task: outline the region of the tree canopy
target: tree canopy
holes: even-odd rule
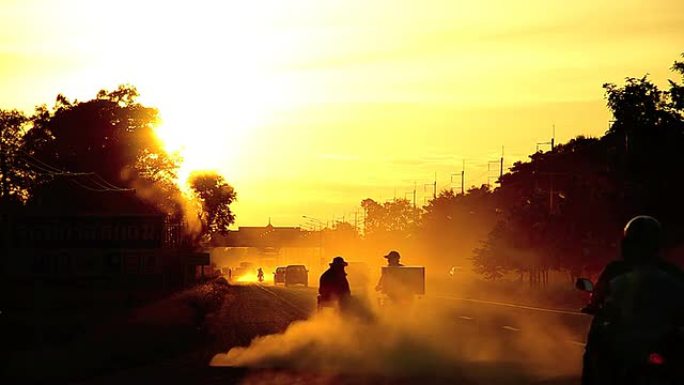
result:
[[[548,151],[531,154],[528,161],[518,162],[498,180],[499,186],[493,190],[486,186],[471,189],[464,195],[448,190],[442,192],[422,208],[413,208],[405,199],[379,203],[367,198],[360,204],[365,211],[365,240],[377,240],[387,248],[396,245],[419,247],[420,252],[438,256],[437,261],[444,264],[461,262],[463,255],[472,255],[473,269],[487,278],[496,279],[511,273],[527,277],[532,285],[546,285],[549,270],[567,271],[572,276],[600,271],[608,261],[618,256],[621,230],[628,219],[636,215],[645,214],[656,216],[664,224],[666,245],[672,257],[684,259],[684,205],[679,201],[682,189],[679,176],[684,165],[684,86],[684,62],[676,61],[671,69],[679,79],[669,81],[666,89],[660,88],[646,76],[626,79],[623,85],[604,84],[606,103],[613,116],[612,124],[603,136],[596,138],[579,136]]]
[[[25,201],[28,197],[27,188],[33,175],[22,160],[22,149],[24,146],[24,132],[28,119],[22,112],[15,110],[0,110],[0,199],[5,203],[12,202],[17,203]]]
[[[223,176],[215,172],[194,172],[189,179],[189,184],[196,198],[200,205],[200,209],[197,214],[202,223],[202,234],[207,235],[218,233],[225,233],[229,227],[235,220],[235,214],[230,210],[230,205],[236,198],[236,193],[233,187],[226,182]]]
[[[543,282],[543,273],[551,269],[567,270],[575,274],[585,271],[597,271],[609,260],[617,256],[621,228],[628,219],[639,214],[653,215],[661,220],[666,230],[666,243],[671,249],[684,242],[684,205],[680,203],[681,188],[678,176],[684,164],[681,153],[684,148],[684,114],[681,85],[670,79],[668,90],[661,90],[645,75],[640,78],[627,78],[624,85],[604,84],[607,105],[614,117],[610,128],[602,138],[578,137],[545,153],[532,154],[529,162],[518,162],[500,181],[500,188],[495,192],[504,215],[475,253],[474,260],[476,268],[490,278],[500,277],[503,271],[529,272],[531,282]],[[672,68],[680,77],[684,77],[684,65],[679,61]]]
[[[179,160],[168,155],[154,132],[154,128],[159,119],[157,109],[144,106],[137,102],[138,92],[133,86],[121,85],[114,91],[101,90],[94,99],[83,102],[68,100],[64,95],[58,95],[54,109],[40,109],[33,121],[33,127],[27,134],[28,141],[32,143],[33,153],[39,159],[58,168],[78,172],[94,172],[112,183],[132,186],[133,181],[138,178],[163,179],[174,179]]]
[[[138,103],[139,93],[133,86],[121,85],[115,91],[101,90],[93,99],[85,101],[71,100],[63,95],[57,95],[54,107],[38,106],[31,117],[15,110],[0,110],[0,197],[3,205],[11,201],[20,207],[25,203],[42,200],[43,194],[49,194],[52,202],[61,202],[69,196],[59,197],[54,194],[68,194],[68,189],[51,189],[53,182],[60,178],[60,184],[83,189],[95,194],[124,192],[131,193],[151,203],[168,215],[175,227],[184,228],[189,218],[184,210],[186,197],[177,186],[177,171],[182,160],[179,155],[167,153],[154,130],[160,119],[157,109]],[[209,232],[224,232],[236,218],[228,206],[235,200],[235,191],[221,176],[214,174],[196,174],[191,181],[194,195],[201,207],[200,217]]]

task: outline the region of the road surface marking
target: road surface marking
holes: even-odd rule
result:
[[[571,344],[584,347],[586,344],[583,342],[576,341],[572,340],[568,340],[567,342],[571,343]]]
[[[520,329],[510,326],[506,325],[502,327],[502,329],[511,331],[516,332],[520,331]]]
[[[457,318],[465,320],[473,320],[473,318],[472,317],[464,316],[460,316]]]
[[[586,316],[587,315],[578,311],[574,311],[554,309],[536,307],[499,302],[464,298],[446,295],[435,295],[434,298],[453,300],[461,301],[484,304],[515,308],[527,310],[531,310],[545,312],[555,313],[559,314],[578,315],[582,315]]]

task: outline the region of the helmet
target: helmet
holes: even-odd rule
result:
[[[662,238],[662,227],[659,221],[650,216],[641,215],[633,218],[626,224],[623,234],[622,249],[623,257],[627,260],[637,261],[657,257],[661,248]]]

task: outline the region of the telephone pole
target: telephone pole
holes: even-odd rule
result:
[[[437,172],[435,172],[434,184],[433,191],[433,199],[436,198],[437,188]]]
[[[462,160],[462,164],[461,179],[461,194],[464,195],[464,184],[465,166],[465,160]]]
[[[463,160],[462,165],[462,171],[458,174],[451,174],[451,182],[453,185],[453,177],[460,174],[461,182],[461,193],[463,196],[464,192],[464,170],[465,160]]]
[[[430,183],[424,184],[424,190],[425,192],[425,187],[430,186],[434,187],[433,188],[433,199],[436,198],[437,186],[437,174],[435,171],[435,178],[433,183]]]
[[[543,145],[550,145],[550,150],[553,151],[555,147],[555,124],[553,124],[552,127],[552,136],[549,142],[538,142],[536,145],[536,152],[539,152],[539,147]]]

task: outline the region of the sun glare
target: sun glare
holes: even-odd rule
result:
[[[281,37],[277,27],[267,23],[270,17],[267,9],[244,5],[238,7],[211,3],[202,18],[183,17],[183,9],[170,8],[171,16],[151,21],[156,24],[152,29],[170,31],[170,34],[158,34],[161,40],[157,42],[160,48],[155,60],[136,66],[143,69],[135,75],[140,78],[134,82],[140,89],[146,103],[159,108],[162,121],[156,131],[168,151],[179,153],[184,160],[179,175],[179,185],[184,186],[187,176],[195,169],[213,169],[225,172],[227,168],[236,166],[257,128],[266,124],[272,115],[297,103],[291,77],[283,63],[293,57],[295,48],[291,40]],[[187,25],[179,29],[168,24],[174,19],[186,21]],[[146,44],[132,48],[143,53],[149,49]],[[175,45],[183,45],[186,52],[180,56]]]
[[[236,279],[236,282],[241,283],[255,283],[260,282],[256,273],[250,272],[250,273],[242,275]],[[266,276],[264,276],[264,279],[266,279]]]

